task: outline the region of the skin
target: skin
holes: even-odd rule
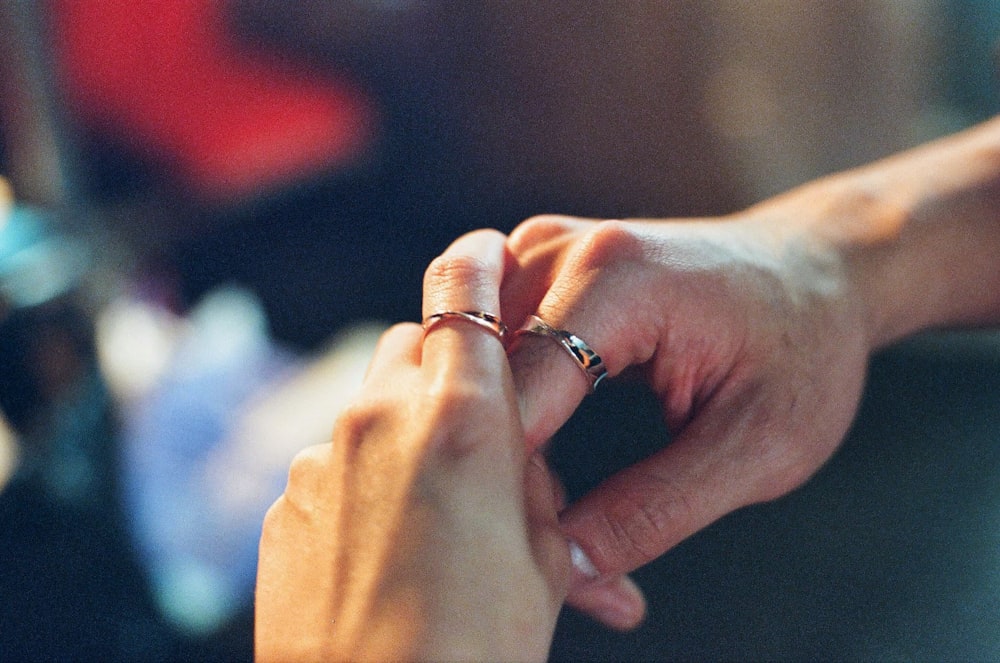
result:
[[[417,324],[396,325],[382,339],[359,397],[338,420],[331,443],[307,449],[293,461],[287,489],[266,516],[260,548],[255,643],[258,660],[544,660],[563,600],[618,629],[639,624],[646,605],[626,574],[733,509],[782,495],[807,481],[835,450],[854,416],[871,351],[924,328],[997,324],[1000,314],[1000,120],[896,157],[813,183],[734,215],[718,219],[598,221],[549,216],[527,220],[507,239],[492,230],[463,236],[426,270],[424,316],[443,310],[501,311],[509,326],[536,312],[552,325],[574,331],[600,352],[613,376],[636,366],[660,399],[672,442],[563,510],[554,482],[536,449],[560,427],[587,394],[588,384],[567,354],[549,339],[527,337],[508,354],[491,332],[468,322],[448,321],[425,335]]]
[[[267,513],[261,541],[256,604],[256,656],[261,661],[352,660],[545,660],[569,580],[569,549],[557,521],[557,490],[540,456],[528,457],[505,347],[489,331],[467,322],[451,320],[437,325],[425,337],[419,324],[399,324],[388,331],[380,341],[360,395],[336,423],[332,443],[306,449],[293,462],[286,491]],[[504,235],[483,230],[461,238],[428,268],[425,281],[425,315],[444,310],[499,310],[499,286],[504,267]]]
[[[563,529],[589,558],[590,574],[577,569],[569,602],[606,622],[599,607],[618,606],[615,628],[633,626],[642,619],[642,604],[620,584],[607,582],[654,559],[691,534],[739,507],[780,497],[808,480],[838,447],[855,414],[871,352],[905,336],[927,328],[985,325],[1000,322],[1000,135],[1000,121],[994,120],[971,130],[857,170],[820,180],[731,216],[716,219],[603,221],[547,216],[527,220],[512,233],[507,244],[514,263],[502,288],[502,310],[507,323],[515,326],[534,311],[555,327],[573,330],[600,353],[612,376],[636,366],[658,397],[674,440],[659,452],[612,477],[559,515]],[[587,384],[572,360],[552,342],[537,339],[514,347],[511,360],[529,447],[540,445],[562,425],[587,394]]]

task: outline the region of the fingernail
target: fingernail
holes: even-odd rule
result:
[[[641,622],[645,614],[645,600],[640,591],[629,581],[621,581],[595,590],[593,597],[594,602],[593,609],[594,616],[612,628],[627,630],[634,628]]]
[[[569,540],[568,542],[573,570],[572,586],[577,586],[592,581],[600,576],[599,572],[581,547],[574,540]]]

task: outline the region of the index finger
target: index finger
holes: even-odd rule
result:
[[[432,261],[424,273],[423,319],[442,313],[460,313],[485,314],[498,320],[500,311],[499,290],[505,268],[506,236],[497,230],[486,229],[470,232],[457,239],[438,257]],[[502,339],[486,325],[481,325],[459,315],[448,315],[427,329],[423,347],[422,362],[439,365],[468,375],[483,376],[497,373],[497,366],[501,361],[506,366],[506,356]]]
[[[654,299],[667,297],[660,285],[651,283],[642,256],[645,249],[636,223],[619,221],[586,222],[558,219],[565,230],[556,240],[543,238],[541,249],[534,249],[524,235],[515,237],[513,253],[527,265],[517,265],[521,272],[541,271],[547,275],[548,287],[535,305],[534,315],[558,332],[570,335],[599,357],[609,376],[617,375],[629,366],[646,362],[656,352],[661,326],[657,321],[661,310]],[[551,437],[569,418],[594,385],[588,376],[590,361],[579,361],[576,349],[569,349],[556,338],[534,338],[530,336],[512,346],[509,354],[529,446],[535,447]],[[505,294],[512,299],[514,286],[508,286]]]

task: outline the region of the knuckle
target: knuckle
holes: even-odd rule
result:
[[[495,420],[497,409],[491,406],[496,402],[489,390],[475,380],[443,376],[431,383],[425,395],[421,409],[426,414],[424,431],[422,436],[427,449],[431,451],[454,457],[463,457],[477,447],[480,441],[475,431],[495,430],[503,424]],[[469,425],[470,421],[475,421],[476,425]]]
[[[538,215],[529,218],[519,224],[511,233],[508,240],[508,247],[515,253],[519,253],[526,249],[562,236],[573,231],[580,221],[567,216],[557,215]]]
[[[383,331],[379,339],[379,350],[384,345],[407,340],[413,334],[420,331],[419,325],[412,322],[396,322]]]
[[[484,285],[488,284],[490,271],[488,265],[482,260],[473,256],[457,255],[442,255],[433,259],[425,271],[425,282],[432,285],[436,288],[446,289]]]
[[[288,498],[285,494],[281,494],[275,502],[270,505],[265,513],[262,523],[262,536],[266,538],[270,536],[271,532],[275,531],[284,518],[285,514],[289,507]]]
[[[290,463],[286,488],[282,498],[272,506],[272,511],[277,511],[283,508],[290,508],[300,511],[306,511],[310,510],[312,502],[319,489],[323,486],[330,474],[332,468],[331,444],[322,444],[308,447],[300,451],[295,455]]]
[[[617,220],[607,220],[597,224],[584,235],[577,248],[575,258],[576,267],[583,272],[605,269],[641,259],[643,255],[643,241],[636,231],[633,223]]]
[[[379,420],[379,412],[381,408],[369,403],[354,402],[345,406],[335,421],[333,431],[333,441],[335,445],[344,446],[355,448],[361,445],[365,438],[369,436]]]
[[[289,471],[289,485],[311,482],[318,475],[323,475],[326,471],[327,463],[329,455],[328,450],[329,444],[310,446],[298,452],[291,461]]]
[[[687,494],[671,482],[658,477],[646,476],[641,483],[645,484],[643,491],[625,490],[618,496],[614,509],[605,515],[605,528],[609,535],[611,544],[608,552],[617,559],[609,560],[615,568],[634,568],[658,557],[670,547],[685,537],[691,530],[695,513],[691,500]]]
[[[488,402],[488,395],[485,388],[475,380],[458,377],[449,373],[434,380],[430,385],[426,394],[426,409],[433,419],[439,421],[451,421],[483,411],[484,407]]]
[[[629,561],[629,567],[637,562],[644,563],[658,557],[662,552],[662,546],[658,545],[662,535],[664,523],[662,515],[645,506],[641,506],[631,513],[627,520],[618,522],[612,523],[614,537],[619,547],[622,558]]]

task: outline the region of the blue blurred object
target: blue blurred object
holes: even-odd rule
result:
[[[10,307],[22,308],[40,305],[67,294],[79,281],[90,263],[90,255],[83,243],[56,233],[52,224],[37,210],[22,206],[15,206],[5,221],[0,221],[0,292]]]
[[[93,262],[85,241],[66,235],[60,223],[44,210],[19,206],[0,217],[0,409],[16,431],[19,448],[17,468],[0,493],[0,528],[4,533],[4,562],[0,567],[0,660],[167,660],[176,652],[178,639],[160,622],[146,591],[144,576],[132,556],[119,500],[117,430],[112,401],[97,365],[90,308],[83,290]]]
[[[284,488],[285,469],[271,473],[259,467],[233,466],[231,432],[248,402],[300,366],[297,360],[271,343],[261,307],[250,294],[229,288],[210,294],[189,320],[190,328],[157,386],[136,406],[123,413],[125,423],[121,441],[124,493],[131,529],[144,567],[148,570],[155,599],[164,615],[182,631],[196,635],[212,633],[251,603],[255,578],[257,549],[263,514]]]
[[[78,291],[92,261],[85,243],[63,233],[49,215],[35,208],[16,206],[0,222],[0,407],[25,442],[23,472],[41,471],[54,494],[86,500],[86,493],[102,490],[96,483],[100,473],[89,459],[101,455],[92,447],[94,435],[87,434],[107,407],[105,393],[96,368],[90,319]]]

